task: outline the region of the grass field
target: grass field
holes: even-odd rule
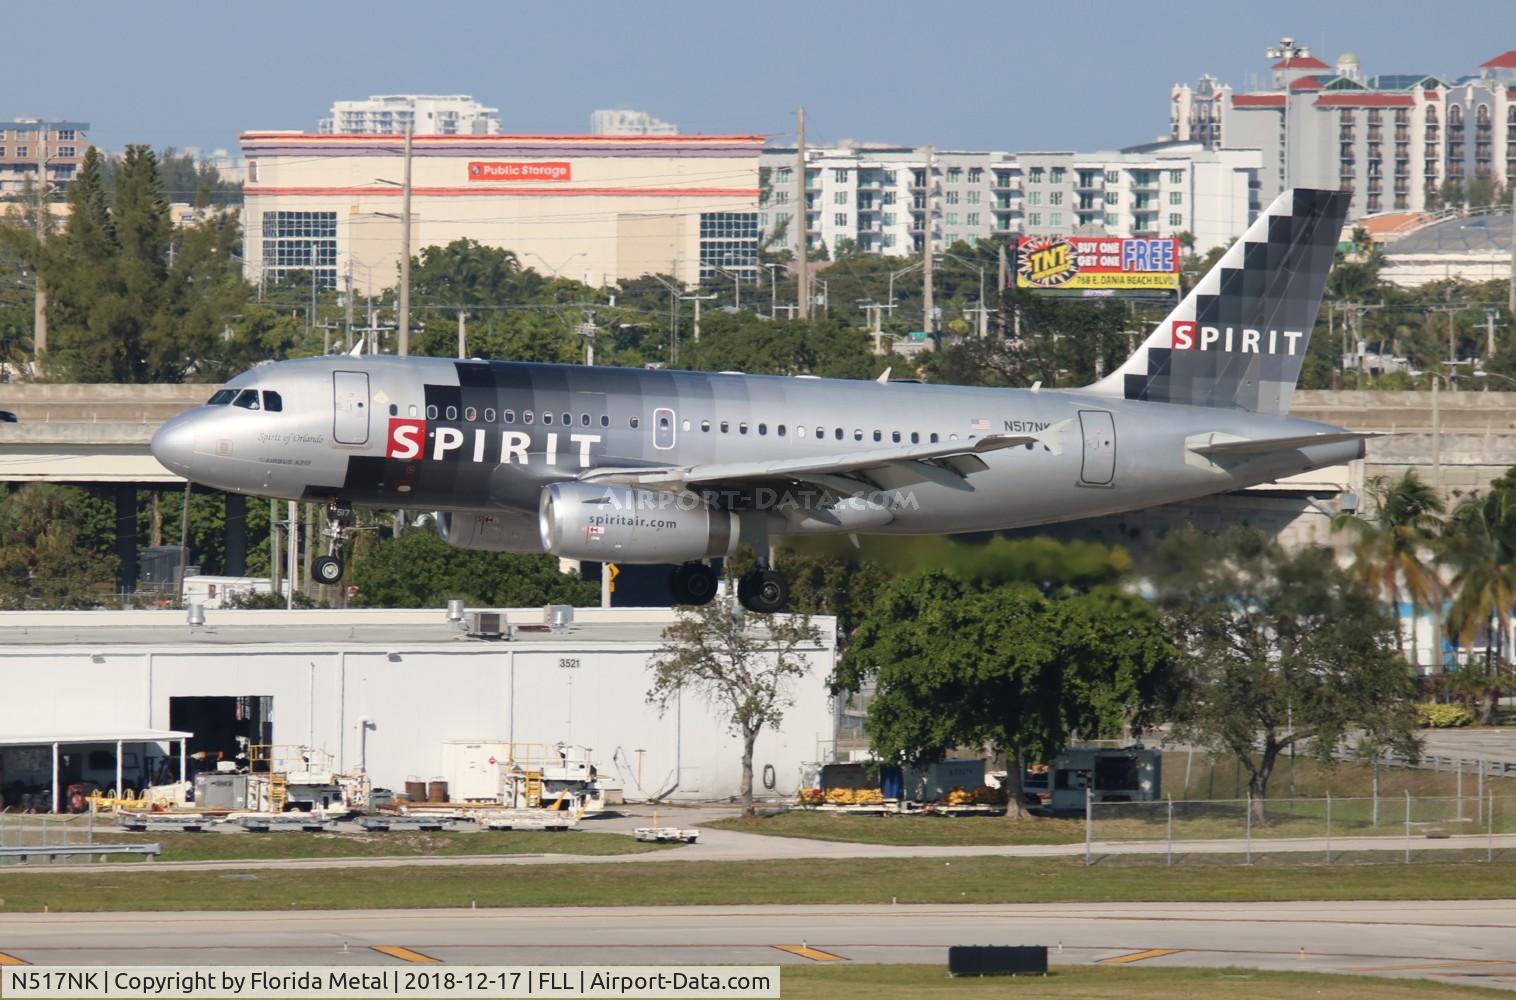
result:
[[[1516,883],[1516,861],[1461,863],[1449,860],[1403,865],[1377,855],[1378,863],[1325,865],[1276,858],[1252,865],[1185,864],[1165,869],[1162,857],[1087,867],[1077,858],[835,859],[729,862],[655,860],[586,865],[381,867],[250,871],[152,871],[149,862],[78,872],[59,867],[39,874],[0,870],[0,911],[54,911],[289,909],[571,906],[827,903],[967,903],[1085,901],[1220,901],[1506,898]]]
[[[1365,797],[1373,794],[1373,766],[1345,761],[1326,764],[1301,756],[1292,762],[1288,756],[1280,759],[1269,783],[1269,799],[1336,797]],[[1162,765],[1163,793],[1176,800],[1221,800],[1245,798],[1248,784],[1235,759],[1197,751],[1192,754],[1182,751],[1164,751]],[[1382,766],[1379,771],[1379,792],[1382,798],[1410,795],[1424,797],[1455,796],[1460,781],[1456,772]],[[1516,795],[1516,779],[1489,777],[1485,787],[1499,795]],[[1473,795],[1477,776],[1472,770],[1463,773],[1463,793]]]
[[[785,1000],[804,1000],[808,998],[888,1000],[895,998],[1025,998],[1029,1000],[1068,1000],[1119,996],[1125,1000],[1172,1000],[1190,998],[1295,1000],[1328,996],[1336,1000],[1388,1000],[1468,997],[1479,992],[1494,996],[1498,991],[1423,980],[1395,980],[1342,975],[1258,972],[1240,969],[1181,969],[1054,966],[1047,977],[949,978],[942,967],[859,965],[822,967],[784,966],[780,977]]]
[[[988,846],[1080,843],[1085,837],[1084,820],[1035,818],[1022,822],[1011,822],[1002,817],[874,816],[799,811],[761,816],[755,823],[737,818],[709,822],[705,826],[747,833],[843,842],[900,845],[958,846]]]

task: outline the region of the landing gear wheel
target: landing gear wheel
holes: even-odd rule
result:
[[[321,556],[312,561],[312,575],[316,582],[325,585],[334,585],[341,580],[344,569],[341,559],[333,556]]]
[[[700,606],[707,604],[714,599],[717,589],[717,577],[713,568],[701,563],[685,563],[674,570],[672,585],[673,597],[676,604]]]
[[[740,578],[738,585],[738,598],[743,607],[755,613],[768,614],[783,611],[788,605],[788,584],[783,574],[773,570],[755,570]]]

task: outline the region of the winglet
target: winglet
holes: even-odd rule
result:
[[[878,383],[882,385],[888,383],[892,370],[892,366],[888,366],[884,370],[875,380]]]
[[[364,338],[360,337],[349,354],[349,356],[358,357],[362,355],[364,343]]]
[[[1053,456],[1061,456],[1063,452],[1062,437],[1063,431],[1073,424],[1074,418],[1070,417],[1056,423],[1034,436]]]

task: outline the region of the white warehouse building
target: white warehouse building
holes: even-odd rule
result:
[[[204,625],[191,626],[182,611],[11,612],[0,616],[0,794],[41,791],[56,765],[60,787],[88,779],[113,787],[119,763],[124,784],[135,788],[162,771],[177,780],[180,752],[177,733],[189,733],[187,752],[235,756],[240,738],[254,744],[309,748],[344,773],[366,772],[375,787],[401,788],[406,780],[445,778],[449,743],[470,742],[587,748],[601,775],[622,787],[626,800],[709,801],[734,796],[740,781],[740,743],[709,704],[689,693],[662,715],[645,700],[662,631],[673,619],[669,609],[575,609],[575,621],[558,631],[544,627],[544,609],[506,611],[515,634],[495,641],[472,637],[441,610],[207,611]],[[803,763],[824,759],[834,746],[835,710],[827,685],[835,664],[835,619],[816,618],[822,641],[802,653],[810,668],[790,689],[793,700],[780,729],[761,734],[754,759],[762,796],[793,796]]]

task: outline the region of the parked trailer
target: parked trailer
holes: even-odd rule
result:
[[[692,844],[698,840],[699,833],[698,829],[686,829],[674,827],[642,827],[634,829],[634,836],[636,840],[644,842],[661,843],[670,843],[674,842]]]

